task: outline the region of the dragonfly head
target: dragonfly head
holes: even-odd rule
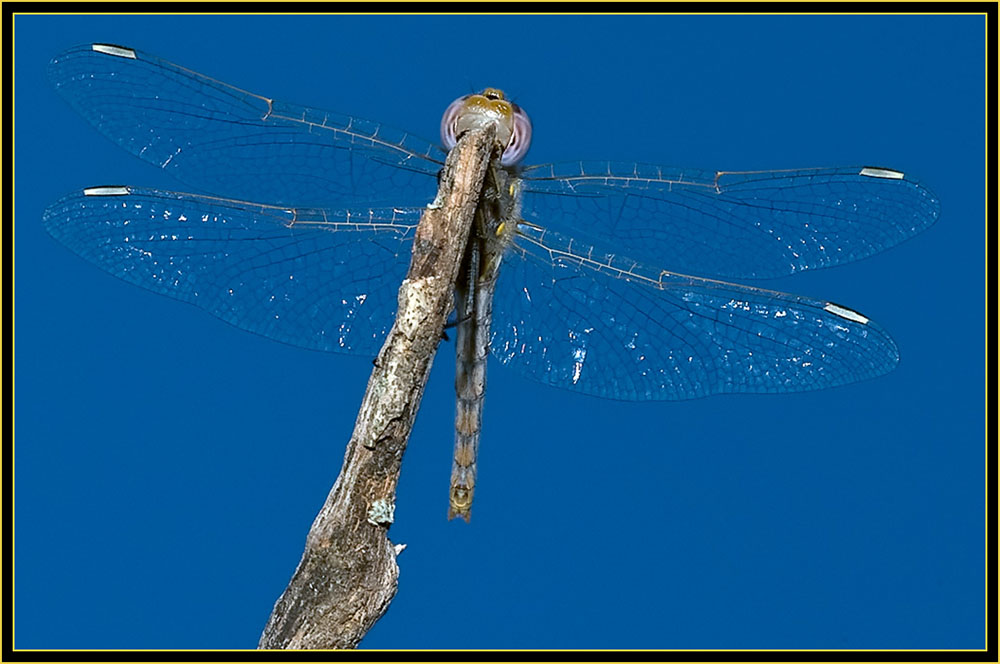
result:
[[[487,87],[483,92],[460,97],[451,103],[443,115],[441,126],[441,137],[445,148],[449,150],[454,147],[460,135],[469,129],[486,126],[491,123],[497,125],[497,138],[504,147],[501,163],[505,166],[514,166],[523,159],[530,145],[532,127],[528,115],[517,105],[507,99],[501,90]]]

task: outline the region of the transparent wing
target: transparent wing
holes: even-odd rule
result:
[[[678,400],[734,392],[788,392],[821,389],[873,377],[890,371],[898,362],[898,351],[886,332],[860,314],[829,302],[656,270],[627,259],[611,256],[550,231],[523,225],[501,268],[494,309],[492,353],[503,363],[540,382],[597,396],[626,400]]]
[[[933,224],[940,213],[939,201],[928,189],[898,171],[872,167],[859,167],[749,172],[710,172],[669,168],[652,165],[605,162],[577,162],[530,167],[523,171],[523,218],[567,236],[584,238],[653,265],[662,265],[679,272],[727,278],[767,278],[787,275],[804,269],[834,266],[870,256],[902,242]]]
[[[362,119],[273,100],[233,87],[140,51],[110,45],[96,44],[72,48],[53,59],[48,66],[48,77],[69,103],[101,132],[128,151],[203,192],[268,203],[320,206],[351,204],[421,205],[431,200],[436,190],[435,177],[447,155],[436,145],[403,132]]]
[[[79,255],[125,281],[195,305],[240,328],[292,345],[319,350],[370,355],[377,353],[394,319],[397,290],[407,270],[413,233],[421,210],[415,209],[338,210],[301,208],[289,209],[196,195],[129,187],[97,187],[66,196],[45,210],[43,221],[48,232]]]

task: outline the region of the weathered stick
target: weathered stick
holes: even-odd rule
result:
[[[453,290],[495,141],[495,128],[468,131],[448,155],[435,203],[424,212],[416,230],[409,273],[399,289],[397,317],[372,371],[340,474],[308,533],[304,554],[287,588],[277,601],[259,642],[258,648],[307,649],[353,648],[384,613],[397,590],[397,550],[387,538],[402,458],[446,320],[453,307]]]

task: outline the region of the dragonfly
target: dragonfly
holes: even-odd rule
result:
[[[182,182],[190,191],[179,192],[132,186],[99,186],[72,193],[48,207],[42,219],[49,233],[76,253],[123,280],[200,307],[236,327],[307,349],[375,356],[394,321],[397,288],[405,276],[416,224],[434,195],[445,158],[462,130],[479,122],[495,123],[503,152],[486,177],[490,209],[474,225],[456,290],[456,439],[448,514],[469,520],[476,478],[487,356],[541,383],[602,398],[634,401],[690,399],[725,393],[782,393],[830,388],[886,374],[900,359],[893,339],[869,317],[838,303],[730,282],[772,278],[856,261],[895,246],[935,223],[940,203],[931,191],[898,169],[870,166],[757,171],[710,171],[636,163],[579,161],[522,166],[533,128],[527,114],[495,88],[456,99],[443,115],[441,144],[361,118],[269,99],[137,50],[112,44],[89,44],[65,51],[49,62],[48,77],[60,94],[97,129],[123,148]]]

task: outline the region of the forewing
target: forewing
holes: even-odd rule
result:
[[[726,278],[774,278],[807,269],[838,265],[868,257],[902,242],[932,225],[940,213],[939,201],[928,189],[904,174],[887,168],[859,167],[749,172],[710,172],[647,165],[604,162],[574,162],[531,167],[522,172],[524,193],[522,216],[528,221],[572,237],[582,237],[652,265],[661,265],[678,272]]]
[[[72,48],[53,59],[48,66],[49,79],[72,106],[105,135],[130,152],[203,192],[265,203],[320,206],[349,204],[420,205],[432,200],[436,187],[435,177],[446,154],[434,144],[401,131],[358,118],[269,99],[226,84],[140,51],[102,43]]]
[[[193,304],[238,327],[284,343],[317,350],[376,355],[394,319],[397,290],[406,273],[414,229],[419,218],[420,209],[382,209],[342,210],[267,206],[226,199],[132,187],[97,187],[68,195],[45,210],[43,221],[48,232],[75,252],[115,276],[158,293]]]

